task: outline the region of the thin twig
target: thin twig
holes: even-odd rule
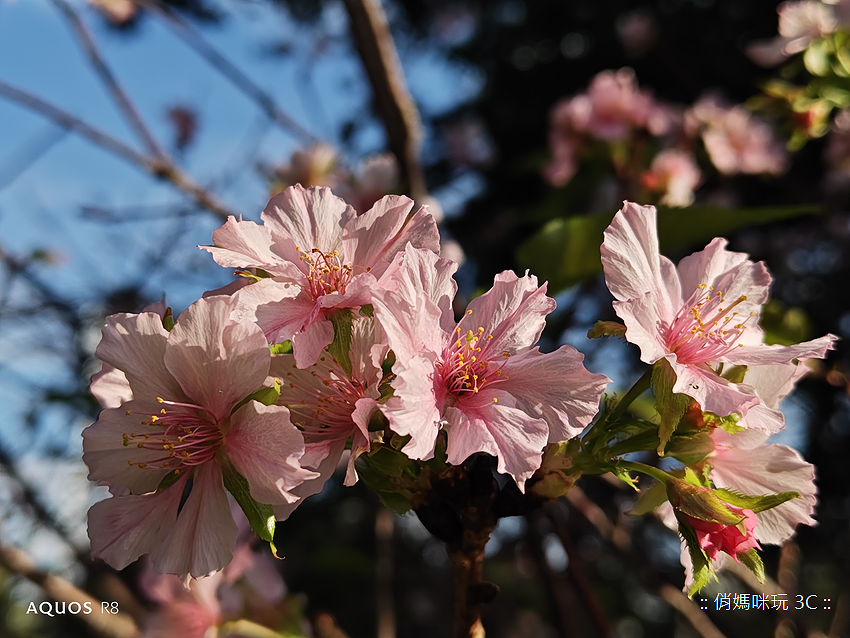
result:
[[[37,569],[30,557],[21,550],[6,546],[0,546],[0,564],[12,572],[22,576],[39,586],[54,601],[67,604],[77,603],[84,609],[91,609],[91,613],[78,613],[76,617],[90,626],[94,632],[105,638],[134,638],[139,635],[139,630],[133,620],[126,614],[119,611],[114,614],[102,612],[101,601],[62,578]]]
[[[351,32],[371,85],[380,117],[387,132],[389,148],[397,158],[407,179],[410,193],[415,200],[422,201],[427,195],[425,179],[419,159],[419,155],[423,134],[421,119],[407,86],[395,44],[384,12],[379,0],[343,0],[349,15]]]
[[[86,54],[94,70],[98,75],[127,121],[151,154],[156,157],[167,158],[166,154],[155,139],[120,83],[107,65],[87,27],[74,9],[64,0],[53,0],[53,2],[66,18],[79,41],[80,45]]]
[[[178,36],[241,91],[256,102],[269,118],[302,142],[306,144],[314,144],[319,140],[299,124],[279,107],[272,97],[209,43],[205,40],[198,30],[169,7],[158,0],[138,0],[139,4],[148,8],[164,18],[167,24],[174,29]]]
[[[680,590],[672,585],[665,583],[660,586],[658,592],[663,599],[686,619],[703,638],[725,638],[724,634],[717,628],[707,615],[702,612],[699,607]]]
[[[78,134],[98,146],[134,165],[154,177],[168,181],[193,198],[196,203],[225,221],[230,216],[238,215],[204,188],[196,183],[171,162],[160,158],[150,158],[67,112],[27,92],[0,81],[0,96],[23,106],[49,119],[64,128]]]

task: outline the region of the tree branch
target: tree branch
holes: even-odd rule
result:
[[[423,135],[421,119],[408,89],[393,38],[386,17],[379,0],[343,0],[350,18],[350,28],[357,49],[371,85],[379,114],[388,136],[388,146],[398,159],[408,183],[410,194],[415,200],[422,201],[428,194],[419,156],[420,148]]]
[[[106,64],[88,29],[75,10],[64,0],[53,0],[54,5],[61,11],[69,23],[93,68],[112,96],[122,114],[151,154],[156,157],[166,158],[167,156],[147,127],[127,94],[115,76]]]
[[[89,614],[79,613],[76,618],[89,625],[102,638],[136,638],[140,632],[132,619],[120,611],[114,614],[101,613],[101,602],[63,578],[38,570],[27,554],[18,549],[0,545],[0,564],[12,572],[22,576],[39,586],[54,601],[68,604],[75,602],[83,606],[88,602],[93,612]]]
[[[242,92],[257,103],[270,119],[275,122],[305,144],[317,143],[318,138],[305,129],[279,107],[272,97],[203,38],[201,34],[188,22],[172,9],[158,0],[137,0],[138,3],[164,18],[165,21],[185,43],[217,70]]]
[[[149,158],[120,141],[61,109],[27,92],[0,81],[0,96],[31,110],[54,122],[61,127],[74,132],[96,145],[108,151],[156,178],[166,180],[191,197],[200,206],[215,214],[224,221],[230,216],[238,215],[203,187],[196,183],[169,160],[161,158]]]

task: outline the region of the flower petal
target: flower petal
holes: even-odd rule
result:
[[[536,277],[532,275],[518,276],[511,270],[496,275],[492,289],[470,301],[466,314],[456,326],[460,335],[466,335],[470,330],[477,335],[479,327],[483,329],[483,335],[487,335],[486,345],[481,348],[480,359],[486,360],[503,352],[513,355],[529,349],[537,342],[545,325],[545,316],[554,310],[557,302],[546,296],[546,283],[538,287]]]
[[[356,216],[356,212],[340,198],[334,195],[329,188],[319,187],[303,188],[300,184],[296,184],[271,199],[261,215],[265,225],[269,229],[273,242],[273,251],[283,259],[296,265],[304,274],[308,274],[308,265],[300,259],[303,253],[295,249],[307,252],[317,248],[327,254],[336,251],[342,251],[342,236],[345,225]]]
[[[213,232],[213,246],[199,246],[200,249],[210,252],[217,264],[226,268],[258,267],[275,274],[276,267],[284,264],[279,256],[272,252],[272,239],[268,228],[251,221],[237,221],[233,216],[229,216],[226,223]]]
[[[315,321],[309,324],[301,331],[292,336],[293,353],[297,364],[299,368],[306,368],[315,363],[324,349],[333,342],[334,330],[332,323],[322,317],[318,317]]]
[[[532,417],[516,407],[514,397],[504,392],[496,391],[489,394],[487,400],[482,397],[460,402],[454,407],[447,408],[445,412],[448,435],[447,458],[449,463],[457,465],[476,452],[486,452],[498,458],[498,472],[512,475],[520,490],[524,491],[525,483],[541,465],[542,451],[548,440],[548,428],[544,420]]]
[[[221,472],[214,462],[199,465],[194,471],[191,492],[180,510],[171,533],[166,541],[151,550],[151,560],[159,571],[178,575],[184,578],[188,577],[199,578],[220,570],[230,562],[237,535],[237,527],[231,514]]]
[[[292,489],[306,480],[318,477],[316,473],[302,468],[299,461],[304,452],[304,440],[300,432],[290,421],[288,408],[280,406],[267,406],[254,401],[249,401],[235,412],[231,418],[230,426],[224,438],[224,448],[228,457],[239,472],[248,482],[252,496],[257,502],[273,505],[291,503],[298,499],[291,493]]]
[[[681,291],[677,280],[671,277],[671,270],[668,263],[662,270],[662,260],[658,248],[656,209],[652,206],[642,206],[629,202],[624,202],[623,208],[618,212],[604,233],[601,255],[606,284],[615,298],[620,301],[644,297],[648,292],[658,316],[665,323],[672,319],[681,304]]]
[[[548,443],[565,441],[579,434],[599,411],[599,398],[610,380],[603,375],[590,373],[583,365],[584,356],[571,346],[565,345],[553,353],[543,354],[536,348],[511,358],[505,364],[504,371],[510,378],[498,384],[500,389],[511,394],[516,400],[516,406],[533,417],[545,419],[549,429]]]
[[[614,301],[613,306],[616,313],[623,321],[626,326],[626,339],[640,348],[642,361],[649,364],[653,364],[667,354],[667,345],[663,342],[661,332],[659,328],[662,323],[653,295],[648,292],[639,297],[622,301]]]
[[[412,459],[426,460],[432,457],[441,420],[440,408],[442,404],[436,392],[434,379],[435,369],[434,362],[422,355],[407,360],[404,365],[394,366],[394,371],[397,376],[393,383],[394,394],[382,408],[392,430],[401,436],[411,436],[411,440],[405,446],[402,451]]]
[[[198,300],[182,313],[170,334],[164,357],[166,365],[189,397],[208,410],[218,421],[226,418],[237,403],[262,386],[268,374],[270,359],[268,344],[262,331],[257,325],[233,320],[230,316],[237,302],[233,297],[218,296]]]
[[[151,553],[158,547],[164,545],[175,524],[186,477],[160,493],[111,497],[97,503],[90,509],[88,517],[88,533],[91,540],[92,557],[102,559],[115,569],[121,570],[144,554]]]
[[[696,400],[702,407],[703,411],[711,412],[720,416],[727,416],[734,413],[746,415],[748,409],[758,404],[760,400],[755,394],[753,389],[746,385],[733,383],[717,375],[711,370],[696,366],[680,364],[675,359],[675,355],[668,355],[667,358],[677,375],[677,379],[672,391],[676,393],[685,394]]]
[[[830,334],[814,340],[789,346],[773,345],[746,345],[733,349],[724,359],[729,362],[738,365],[778,365],[791,363],[795,359],[822,358],[826,356],[826,352],[834,348],[833,344],[838,338],[834,335]]]
[[[297,500],[291,503],[275,505],[274,512],[277,520],[286,520],[297,507],[307,498],[321,492],[326,482],[333,476],[345,449],[346,440],[332,440],[314,444],[308,444],[302,462],[308,464],[310,468],[316,470],[316,478],[307,480],[293,489],[292,494],[296,496]]]
[[[804,460],[800,454],[791,448],[783,445],[768,444],[752,449],[720,448],[709,461],[712,468],[711,478],[718,487],[730,488],[745,494],[756,495],[774,494],[786,491],[795,491],[801,494],[800,498],[793,499],[775,508],[758,513],[759,524],[755,530],[755,536],[760,541],[773,544],[781,544],[793,535],[798,524],[815,525],[816,521],[811,517],[817,503],[814,466]]]
[[[133,399],[133,394],[126,376],[123,372],[104,362],[100,371],[94,374],[91,379],[90,391],[104,408],[117,408],[123,403]]]
[[[184,396],[180,387],[165,366],[164,355],[169,334],[163,326],[161,317],[157,313],[147,312],[139,314],[117,314],[107,317],[102,339],[97,348],[96,355],[98,359],[124,372],[136,399],[151,399],[166,394],[180,398]]]
[[[153,433],[149,426],[139,423],[160,411],[161,405],[155,402],[130,401],[117,408],[103,410],[95,423],[83,430],[83,460],[90,469],[88,479],[100,485],[107,485],[113,493],[121,492],[126,488],[136,495],[154,491],[168,471],[139,466],[140,463],[151,463],[163,457],[163,451],[137,447],[144,439],[144,435]],[[128,445],[124,444],[124,434],[128,436]],[[139,437],[130,437],[137,433]]]

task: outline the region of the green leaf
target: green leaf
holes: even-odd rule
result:
[[[680,514],[676,511],[676,516],[679,523],[679,531],[686,543],[693,567],[693,582],[689,588],[688,592],[688,596],[692,596],[706,585],[714,574],[709,560],[703,549],[700,546],[698,539],[694,530]]]
[[[758,496],[746,495],[727,489],[716,489],[715,493],[726,502],[734,506],[745,509],[749,509],[756,513],[771,509],[800,496],[798,492],[791,491],[775,494]]]
[[[804,64],[807,70],[814,75],[823,77],[830,71],[830,64],[828,52],[828,42],[823,40],[812,42],[806,50],[803,57]]]
[[[269,406],[276,405],[279,399],[281,391],[281,381],[275,377],[273,387],[263,387],[253,393],[235,405],[231,412],[233,414],[248,402],[253,400],[264,405]]]
[[[352,373],[352,364],[350,356],[353,328],[353,315],[351,310],[347,308],[334,310],[328,317],[333,325],[334,329],[334,338],[332,342],[328,347],[328,350],[350,380]]]
[[[805,341],[811,338],[813,330],[810,318],[801,308],[789,307],[778,300],[772,298],[762,309],[759,325],[765,331],[765,342],[769,344],[792,345]]]
[[[693,435],[685,437],[681,436],[674,436],[669,443],[666,449],[666,454],[678,460],[687,465],[692,465],[701,461],[715,450],[715,446],[708,432],[702,431]]]
[[[170,332],[173,328],[175,324],[172,308],[168,306],[162,318],[162,322],[164,329]]]
[[[259,503],[251,496],[248,481],[228,462],[222,469],[225,488],[234,498],[245,514],[253,530],[261,539],[270,543],[274,552],[273,539],[275,528],[275,517],[272,505]]]
[[[365,316],[371,318],[374,316],[374,309],[372,304],[365,304],[360,307],[359,312],[360,315]]]
[[[745,518],[732,511],[726,503],[713,490],[693,485],[683,480],[670,477],[666,484],[667,495],[671,504],[677,511],[699,520],[726,525],[737,525]]]
[[[289,339],[279,344],[270,345],[270,351],[272,355],[289,354],[293,353],[292,343]]]
[[[763,563],[756,549],[752,548],[746,552],[741,552],[737,554],[737,558],[755,575],[760,583],[765,583],[765,571]]]
[[[738,425],[738,423],[742,418],[740,414],[734,413],[728,416],[722,417],[710,412],[705,412],[703,415],[704,424],[709,427],[718,427],[731,434],[735,434],[744,430],[743,426]]]
[[[686,395],[672,392],[676,379],[676,375],[668,361],[662,358],[654,364],[652,372],[652,385],[656,401],[656,408],[661,418],[661,422],[659,426],[659,444],[657,451],[660,456],[664,455],[665,448],[679,422],[694,399]]]
[[[642,491],[635,505],[628,513],[637,516],[644,515],[654,510],[667,501],[666,485],[660,481],[656,481],[650,488]]]
[[[542,280],[548,280],[550,295],[596,275],[602,270],[599,249],[603,239],[603,232],[614,216],[614,210],[599,214],[589,214],[551,220],[517,249],[516,257],[519,264],[535,273]],[[797,216],[819,213],[819,206],[815,205],[791,206],[739,209],[708,206],[694,206],[686,209],[658,207],[658,230],[661,252],[668,252],[708,242],[714,237],[727,235],[739,229]]]
[[[726,370],[723,371],[722,377],[733,383],[742,383],[747,371],[747,366],[743,365],[735,365]]]
[[[636,491],[640,491],[637,484],[637,479],[630,474],[627,469],[620,467],[615,466],[612,470],[612,473],[618,478],[629,486]]]
[[[602,320],[596,322],[594,326],[589,330],[587,335],[591,340],[605,336],[610,336],[621,337],[625,336],[626,331],[626,327],[618,322],[612,321],[600,321]]]
[[[176,483],[182,475],[182,472],[179,470],[174,470],[165,475],[156,489],[156,494],[166,489]]]

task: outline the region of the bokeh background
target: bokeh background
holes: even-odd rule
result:
[[[808,18],[786,17],[782,42],[777,2],[755,0],[387,1],[383,5],[402,70],[390,83],[407,115],[393,118],[351,15],[367,3],[330,0],[0,0],[0,403],[0,636],[202,636],[215,624],[221,636],[438,637],[451,634],[452,573],[443,548],[413,516],[391,515],[363,485],[345,489],[334,481],[277,527],[276,542],[284,561],[275,561],[245,533],[232,568],[190,594],[149,572],[143,561],[119,573],[89,558],[85,510],[107,492],[87,483],[79,434],[100,409],[87,391],[101,326],[106,314],[136,311],[163,298],[176,312],[233,278],[200,250],[228,212],[256,221],[270,195],[293,183],[327,185],[363,211],[385,192],[409,193],[440,216],[444,255],[459,261],[460,307],[503,270],[532,268],[559,302],[543,337],[544,350],[569,342],[587,355],[587,368],[613,378],[612,393],[629,387],[639,373],[636,349],[620,341],[589,341],[584,335],[597,319],[615,319],[597,261],[601,232],[624,198],[662,205],[661,246],[674,261],[721,234],[737,249],[767,263],[776,280],[763,323],[772,342],[790,343],[830,333],[850,338],[850,114],[850,64],[842,2],[807,2]],[[763,586],[733,569],[691,603],[683,597],[678,537],[655,518],[628,516],[637,495],[606,477],[585,477],[567,499],[526,517],[503,518],[487,548],[486,578],[502,589],[484,624],[492,637],[850,637],[850,403],[846,345],[842,341],[783,404],[788,426],[775,440],[797,448],[818,469],[818,527],[802,529],[784,548],[764,548],[769,581]],[[30,605],[55,598],[57,582],[74,596],[117,602],[122,618],[101,627],[80,615],[26,613]],[[788,593],[789,611],[714,610],[717,593],[778,593]],[[602,71],[620,72],[616,88],[587,89]],[[664,150],[679,154],[668,170],[653,162]],[[811,596],[811,609],[794,610],[796,595]],[[605,120],[587,123],[588,107]]]

